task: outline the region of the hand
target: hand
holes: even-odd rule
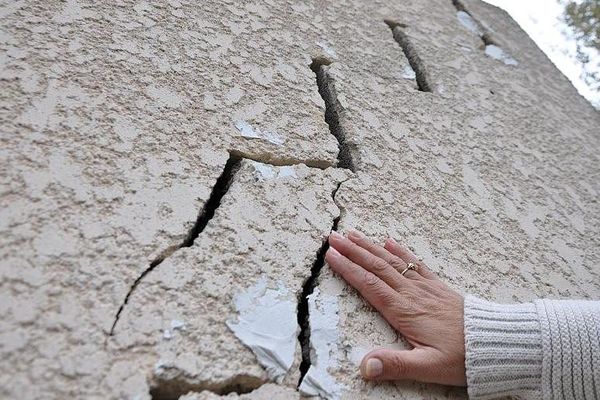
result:
[[[466,387],[463,321],[463,297],[444,283],[408,249],[389,238],[383,247],[372,242],[361,233],[354,231],[348,234],[348,239],[334,231],[329,238],[330,247],[326,254],[326,260],[330,267],[358,291],[374,308],[378,310],[391,326],[401,333],[414,348],[410,350],[381,349],[372,351],[363,358],[360,371],[365,379],[390,380],[406,379]],[[417,270],[409,270],[402,274],[409,262],[417,265]]]

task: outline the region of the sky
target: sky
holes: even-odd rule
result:
[[[556,0],[485,0],[486,2],[502,8],[508,12],[513,18],[528,34],[572,83],[580,93],[598,109],[600,109],[600,94],[589,87],[581,76],[583,70],[581,66],[576,60],[576,41],[572,38],[570,30],[566,24],[560,20],[564,7]],[[588,53],[597,65],[600,55],[597,51],[590,50]]]

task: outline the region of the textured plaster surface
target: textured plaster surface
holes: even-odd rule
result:
[[[291,301],[297,301],[324,238],[338,216],[341,232],[356,227],[379,240],[389,236],[405,242],[456,289],[500,301],[526,301],[540,296],[600,298],[599,116],[506,13],[476,0],[388,1],[122,1],[107,3],[72,0],[0,3],[0,367],[0,398],[173,398],[193,390],[186,398],[295,398],[300,364],[299,343],[290,370],[275,386],[257,357],[226,324],[240,318],[234,299],[262,279],[273,291],[284,285]],[[314,360],[313,373],[323,367],[341,390],[333,398],[465,398],[463,390],[411,383],[368,385],[359,378],[356,366],[365,352],[378,346],[405,347],[401,338],[360,298],[324,266],[312,298],[314,309],[335,303],[337,311],[331,342],[314,341],[313,354],[327,354],[331,363]],[[274,165],[241,160],[219,207],[191,247],[181,248],[232,154]],[[310,62],[317,58],[323,65],[327,92],[355,166],[356,175],[337,168],[338,140],[330,133]],[[496,46],[517,65],[486,56],[486,45]],[[149,271],[152,262],[167,258]],[[112,337],[110,331],[122,306]]]
[[[246,394],[239,395],[234,393],[224,396],[220,396],[210,392],[206,391],[199,393],[193,393],[180,397],[181,400],[209,400],[224,399],[257,400],[291,400],[300,399],[299,393],[293,389],[288,387],[283,387],[271,384],[265,384],[254,391]]]
[[[467,3],[467,10],[489,30],[500,47],[519,62],[516,66],[485,56],[483,40],[460,23],[451,2],[436,2],[437,7],[428,6],[427,17],[412,12],[390,13],[390,19],[408,26],[404,28],[426,68],[432,92],[410,93],[391,80],[383,91],[370,90],[359,85],[367,75],[341,63],[332,65],[328,72],[337,95],[349,100],[338,108],[348,141],[354,143],[358,177],[343,184],[336,198],[342,210],[341,231],[357,227],[380,241],[389,236],[408,243],[441,276],[459,290],[499,301],[525,301],[542,296],[557,298],[600,298],[598,195],[598,156],[600,116],[594,112],[506,14],[479,2]],[[319,286],[325,295],[338,297],[340,338],[337,344],[338,367],[329,370],[347,390],[340,398],[375,397],[396,393],[402,398],[465,396],[461,391],[416,384],[365,385],[357,376],[357,366],[363,354],[374,347],[407,347],[382,318],[328,271],[322,276]],[[354,58],[353,48],[337,52],[340,60]]]
[[[170,386],[177,385],[198,391],[206,389],[221,393],[236,385],[252,389],[268,380],[267,374],[250,349],[244,346],[227,324],[237,322],[238,314],[235,295],[246,292],[261,281],[267,288],[277,290],[283,285],[288,293],[280,301],[293,302],[292,319],[296,324],[296,304],[304,282],[309,276],[313,260],[339,211],[331,196],[338,182],[347,178],[345,171],[334,169],[323,171],[302,166],[292,167],[273,167],[253,162],[243,162],[213,219],[191,247],[180,249],[149,273],[137,287],[124,309],[109,345],[115,352],[130,360],[129,348],[136,353],[145,352],[146,373],[151,375],[150,385],[162,391],[171,391]],[[297,348],[294,364],[283,383],[294,387],[298,380],[299,347],[296,343],[296,333],[291,344]],[[265,314],[263,322],[283,325],[276,314]],[[149,390],[142,387],[136,395],[141,395]]]

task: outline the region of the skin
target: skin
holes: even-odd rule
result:
[[[414,347],[410,350],[379,349],[370,352],[363,358],[360,368],[362,376],[369,380],[410,380],[459,386],[466,386],[463,320],[463,297],[444,283],[406,247],[389,238],[383,246],[375,244],[358,231],[352,231],[345,237],[333,231],[329,238],[330,247],[325,258],[330,267],[352,286]],[[417,271],[409,270],[404,275],[400,274],[409,263],[417,265]]]

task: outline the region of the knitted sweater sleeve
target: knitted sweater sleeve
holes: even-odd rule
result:
[[[575,301],[539,300],[532,303],[510,305],[493,303],[467,295],[465,299],[465,328],[466,368],[468,391],[470,399],[491,399],[510,395],[528,399],[600,399],[600,302],[590,301]]]

